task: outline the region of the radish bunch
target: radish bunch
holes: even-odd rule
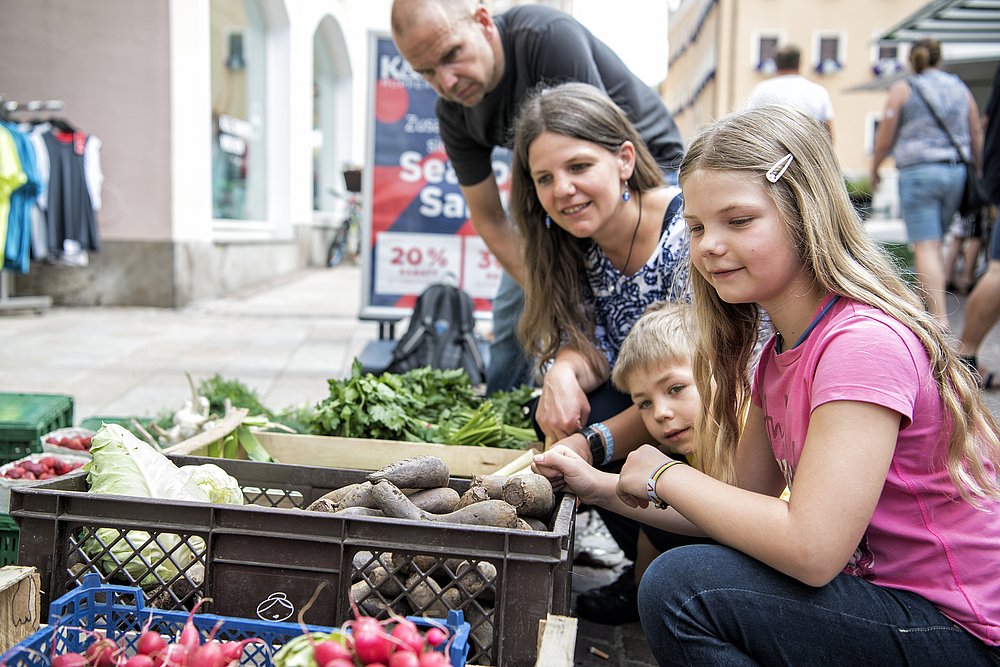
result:
[[[410,619],[398,618],[380,622],[373,618],[359,615],[356,619],[344,623],[344,634],[336,631],[330,635],[307,632],[284,645],[274,657],[274,667],[449,667],[450,663],[444,653],[433,650],[447,641],[448,635],[442,628],[432,627],[424,634]],[[385,628],[392,623],[391,631]]]
[[[219,627],[214,628],[205,642],[201,641],[200,635],[193,622],[194,613],[202,603],[211,598],[204,598],[193,608],[175,642],[169,642],[157,631],[149,629],[153,619],[152,613],[140,632],[135,645],[136,653],[130,657],[126,657],[124,649],[113,640],[99,633],[80,629],[95,638],[82,652],[69,652],[55,655],[57,625],[54,629],[49,660],[51,667],[229,667],[239,663],[245,646],[249,643],[261,641],[257,638],[220,642],[215,640],[214,636]]]

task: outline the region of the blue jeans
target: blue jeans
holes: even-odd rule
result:
[[[639,591],[639,607],[643,629],[659,665],[973,665],[1000,665],[1000,650],[990,647],[943,616],[932,603],[913,593],[878,586],[857,577],[841,574],[823,588],[810,587],[726,546],[699,545],[674,548],[658,557],[643,576]]]
[[[501,282],[493,302],[493,341],[490,346],[490,359],[487,371],[487,395],[502,390],[506,391],[514,389],[524,384],[532,384],[532,368],[517,339],[516,329],[524,304],[524,294],[521,286],[504,271]]]
[[[965,180],[965,169],[963,163],[921,163],[902,168],[899,172],[899,193],[901,213],[907,232],[908,242],[913,243],[930,240],[940,240],[949,227],[961,201]]]

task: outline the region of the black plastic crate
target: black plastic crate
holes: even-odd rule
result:
[[[214,598],[213,611],[222,615],[276,621],[294,619],[322,581],[328,582],[330,594],[321,594],[305,616],[307,624],[338,626],[351,617],[350,586],[361,579],[374,584],[359,600],[372,614],[372,605],[399,604],[419,587],[431,587],[430,601],[404,610],[413,615],[429,614],[444,604],[461,609],[471,626],[469,664],[533,665],[538,624],[548,614],[569,614],[575,497],[561,493],[546,531],[529,531],[362,517],[345,517],[300,510],[329,491],[365,479],[367,471],[188,457],[171,457],[177,465],[216,463],[241,482],[248,507],[90,495],[82,472],[11,493],[11,513],[21,525],[18,563],[38,567],[46,594],[58,596],[79,585],[86,572],[98,572],[105,582],[142,587],[152,606],[183,610],[201,595]],[[455,558],[490,571],[471,586],[459,576],[460,563]],[[376,583],[369,572],[379,564],[391,575]],[[470,481],[453,478],[449,484],[462,493]],[[412,587],[400,594],[399,585]]]
[[[41,451],[41,437],[53,430],[73,426],[73,397],[66,395],[48,394],[0,393],[0,464],[23,458],[29,454]]]

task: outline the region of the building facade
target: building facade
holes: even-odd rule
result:
[[[5,0],[0,25],[0,92],[8,101],[59,100],[64,104],[60,115],[78,129],[101,139],[100,162],[104,180],[98,220],[101,247],[83,267],[35,262],[27,274],[14,276],[14,294],[51,295],[57,304],[173,307],[257,284],[325,259],[326,244],[345,207],[343,169],[364,161],[370,30],[387,30],[390,0],[150,0],[142,2],[127,0]],[[46,120],[52,113],[10,113],[14,121]]]

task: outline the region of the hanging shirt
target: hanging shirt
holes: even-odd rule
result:
[[[4,256],[10,205],[10,197],[15,190],[27,181],[27,176],[22,169],[15,142],[9,130],[5,126],[0,126],[0,257]]]
[[[32,256],[36,261],[46,259],[49,255],[47,236],[47,211],[49,170],[49,162],[48,149],[43,135],[51,129],[51,125],[47,123],[35,124],[25,123],[21,126],[27,133],[34,149],[36,168],[39,178],[39,189],[36,199],[36,204],[32,209]]]
[[[3,263],[4,268],[11,268],[22,273],[27,273],[30,265],[31,245],[31,210],[34,208],[39,184],[39,177],[35,165],[34,150],[27,136],[11,123],[3,123],[4,127],[9,131],[14,142],[26,180],[11,195]]]
[[[84,158],[87,136],[81,132],[63,132],[59,130],[47,132],[44,137],[48,149],[50,168],[47,209],[48,219],[48,244],[50,253],[54,254],[62,252],[66,240],[76,241],[83,250],[100,250],[96,224],[96,217],[86,181]]]

